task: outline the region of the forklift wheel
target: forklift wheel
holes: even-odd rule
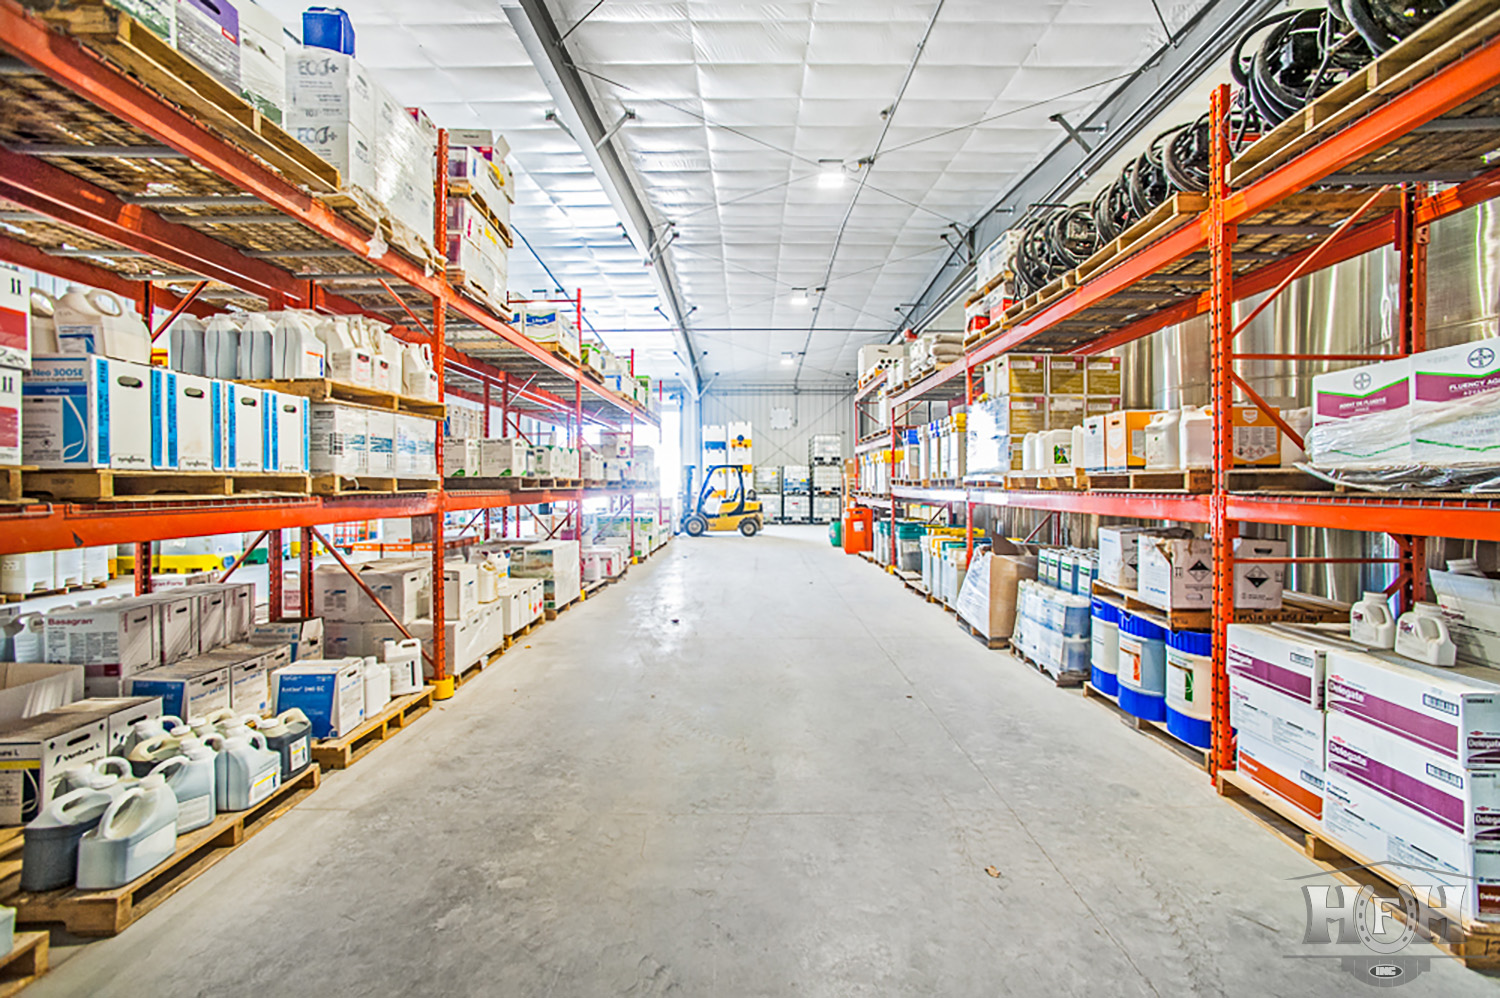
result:
[[[690,537],[700,537],[707,531],[708,527],[707,521],[699,516],[690,516],[686,521],[684,525],[684,530]]]
[[[746,519],[741,521],[739,528],[741,533],[747,537],[753,537],[760,530],[760,525],[758,521],[753,519]]]

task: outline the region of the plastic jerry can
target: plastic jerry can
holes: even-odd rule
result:
[[[280,760],[280,780],[284,783],[303,770],[309,763],[312,725],[303,712],[297,708],[290,708],[273,718],[265,719],[258,730],[264,737],[268,748],[277,754]]]
[[[424,672],[421,660],[421,645],[418,639],[393,640],[388,638],[384,643],[383,650],[384,661],[390,673],[392,697],[419,692],[424,686]]]
[[[486,558],[477,564],[476,585],[477,601],[481,604],[493,602],[498,598],[498,588],[499,580],[502,576],[499,565],[491,558]]]
[[[216,810],[215,784],[216,752],[202,744],[197,742],[185,748],[181,754],[170,757],[157,765],[150,774],[162,777],[175,796],[178,808],[176,831],[180,834],[205,826],[213,820]]]
[[[402,352],[402,382],[401,393],[410,397],[435,401],[437,397],[437,378],[433,364],[430,346],[426,344],[407,343]]]
[[[83,835],[79,842],[77,886],[81,889],[107,889],[122,886],[140,877],[172,856],[175,850],[178,807],[175,795],[160,775],[152,775],[110,804],[95,827]]]
[[[281,759],[279,754],[269,750],[265,736],[256,730],[248,737],[227,737],[223,751],[216,758],[216,794],[220,811],[236,811],[249,809],[268,797],[280,784]]]
[[[272,333],[272,379],[291,379],[323,378],[326,374],[326,347],[315,331],[316,314],[289,309],[278,315]]]
[[[1448,626],[1437,603],[1418,602],[1412,611],[1402,614],[1397,622],[1394,649],[1397,654],[1434,666],[1453,667],[1456,661],[1456,648],[1449,632]]]
[[[59,346],[64,353],[96,354],[143,364],[150,364],[151,336],[144,323],[129,305],[109,292],[72,285],[65,294],[56,300],[53,317]]]
[[[139,721],[134,724],[116,754],[128,758],[135,747],[143,742],[166,736],[169,728],[175,728],[183,725],[183,720],[173,715],[160,715],[160,716]]]
[[[331,379],[357,385],[369,385],[371,376],[371,358],[369,348],[363,344],[362,332],[357,334],[351,320],[345,317],[336,317],[320,322],[316,329],[316,333],[325,345],[326,359],[326,376]]]
[[[86,788],[105,792],[114,796],[136,782],[130,764],[126,759],[116,756],[107,756],[91,763],[66,769],[60,776],[56,795],[64,795],[78,789]]]
[[[1182,466],[1180,458],[1180,425],[1183,414],[1181,410],[1167,409],[1154,414],[1145,427],[1145,465],[1148,470],[1175,470]]]
[[[40,891],[57,889],[72,885],[76,878],[79,841],[85,833],[95,828],[114,799],[108,793],[84,787],[56,798],[24,831],[20,888],[25,891]]]
[[[205,324],[194,316],[184,314],[179,316],[168,329],[168,347],[169,367],[180,372],[205,377]]]
[[[1350,637],[1354,642],[1376,649],[1391,649],[1395,646],[1396,634],[1396,621],[1391,612],[1386,594],[1379,592],[1365,592],[1360,600],[1351,606],[1350,619]]]
[[[54,318],[56,299],[46,292],[38,288],[30,288],[29,297],[31,350],[33,355],[46,354],[56,354],[61,352],[58,340]]]
[[[366,657],[362,671],[364,679],[364,716],[367,721],[374,717],[386,708],[392,698],[390,668],[383,662],[377,662],[374,657]]]
[[[126,757],[129,761],[133,774],[138,777],[145,777],[162,761],[179,753],[180,740],[164,734],[138,743],[130,751]]]
[[[372,360],[371,386],[378,390],[399,393],[403,377],[403,366],[401,342],[394,337],[378,330],[372,330],[370,337]]]
[[[1195,407],[1191,406],[1182,408],[1179,424],[1179,439],[1178,454],[1179,466],[1187,469],[1213,467],[1213,419],[1211,406]]]
[[[204,334],[204,376],[224,380],[233,380],[237,375],[239,355],[240,322],[237,317],[225,314],[212,316],[206,326]]]
[[[247,380],[264,380],[272,377],[273,344],[273,323],[265,314],[251,313],[244,318],[239,334],[236,365],[239,378]]]

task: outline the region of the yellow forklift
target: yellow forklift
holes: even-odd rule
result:
[[[752,537],[762,529],[764,522],[762,507],[753,489],[747,485],[748,469],[745,465],[715,465],[706,469],[702,488],[695,494],[693,487],[694,467],[685,467],[684,513],[680,529],[690,536],[697,537],[709,532],[725,532],[737,530],[747,537]]]

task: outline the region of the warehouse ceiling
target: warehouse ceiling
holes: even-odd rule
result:
[[[948,248],[942,237],[972,222],[1008,185],[1065,137],[1051,115],[1081,117],[1165,42],[1164,20],[1175,32],[1206,0],[813,0],[806,2],[548,0],[548,8],[605,124],[635,112],[613,139],[659,230],[672,230],[669,257],[706,380],[812,385],[849,381],[859,345],[887,340],[897,328],[897,307],[920,293]],[[364,0],[348,7],[357,31],[357,55],[400,100],[423,106],[441,127],[488,127],[506,135],[518,181],[509,287],[513,293],[583,288],[588,324],[616,351],[636,350],[639,367],[661,378],[686,374],[641,249],[628,242],[610,200],[573,137],[547,118],[555,103],[497,0]],[[273,0],[270,5],[295,33],[303,2]]]

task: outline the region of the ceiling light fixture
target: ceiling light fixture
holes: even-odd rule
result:
[[[797,354],[792,351],[786,351],[781,354],[781,366],[792,366],[795,364]]]
[[[793,288],[790,296],[788,300],[789,304],[796,307],[804,307],[808,306],[809,302],[808,292],[806,288]]]
[[[843,161],[836,159],[820,159],[819,187],[825,189],[837,189],[844,185],[846,178]]]

